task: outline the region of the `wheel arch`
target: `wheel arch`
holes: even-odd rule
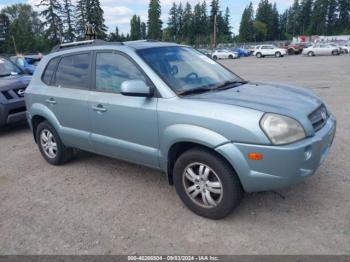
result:
[[[41,104],[33,104],[29,110],[31,117],[30,122],[31,120],[32,129],[35,142],[36,140],[36,131],[39,124],[44,121],[48,121],[58,132],[61,126],[58,120],[51,110],[48,109],[48,108]]]

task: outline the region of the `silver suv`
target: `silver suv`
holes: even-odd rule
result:
[[[312,175],[327,156],[335,134],[336,121],[322,100],[309,90],[287,85],[246,81],[206,56],[189,47],[170,43],[144,41],[120,43],[109,43],[93,40],[57,46],[39,65],[26,92],[27,117],[42,156],[52,165],[61,165],[71,158],[73,149],[79,149],[140,164],[164,171],[170,183],[174,184],[181,199],[191,210],[202,216],[217,219],[225,217],[238,205],[244,192],[265,191],[292,185]]]

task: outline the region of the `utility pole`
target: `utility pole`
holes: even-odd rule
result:
[[[11,35],[12,40],[13,42],[13,44],[15,51],[17,57],[18,53],[16,45],[15,40],[13,35]]]
[[[214,21],[213,36],[213,48],[216,48],[217,44],[217,15],[214,15]]]

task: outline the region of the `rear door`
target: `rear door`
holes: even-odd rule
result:
[[[68,54],[63,56],[57,61],[57,65],[51,65],[49,64],[45,71],[51,70],[55,67],[55,72],[50,80],[45,78],[45,73],[42,80],[45,82],[50,81],[42,101],[52,111],[59,122],[62,128],[59,130],[61,138],[66,145],[79,148],[86,150],[91,150],[91,144],[89,140],[90,131],[90,124],[88,114],[88,100],[91,80],[90,76],[92,57],[92,52],[82,52],[80,53]]]
[[[139,67],[128,57],[124,54],[116,51],[98,51],[95,53],[94,68],[95,81],[94,79],[94,89],[89,98],[89,112],[92,129],[91,139],[95,151],[101,154],[154,167],[158,167],[158,152],[159,145],[158,140],[157,97],[148,98],[144,97],[125,96],[120,93],[121,85],[124,81],[131,80],[141,80],[151,86],[152,84]]]

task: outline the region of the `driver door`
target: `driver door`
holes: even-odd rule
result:
[[[158,137],[157,104],[157,97],[143,97],[125,96],[120,93],[121,84],[125,81],[130,80],[140,80],[145,81],[148,86],[152,84],[137,65],[132,62],[128,57],[121,53],[112,51],[97,51],[95,57],[95,79],[94,90],[91,92],[89,102],[89,112],[92,129],[91,139],[94,149],[97,153],[153,167],[158,167],[158,150],[159,146]]]

